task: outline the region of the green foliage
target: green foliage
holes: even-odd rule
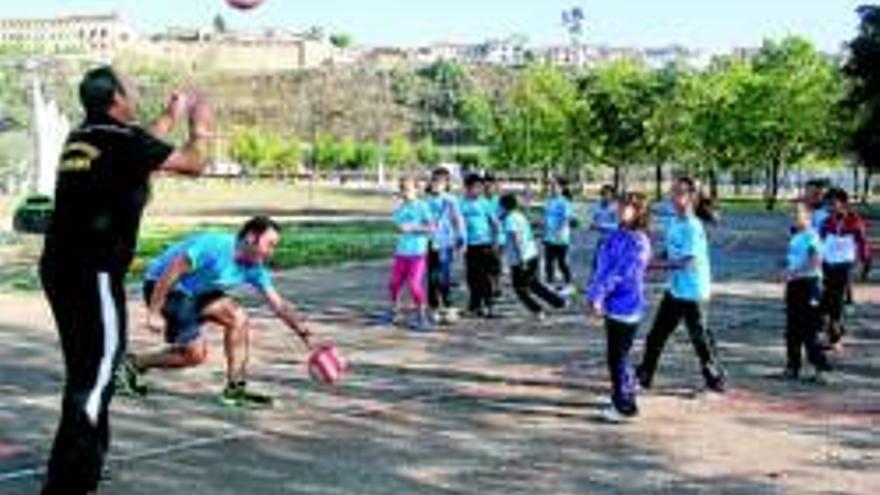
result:
[[[357,161],[360,166],[365,169],[370,170],[376,169],[381,159],[381,152],[380,148],[376,143],[368,141],[358,144],[357,149]]]
[[[829,134],[833,136],[843,134],[848,139],[844,142],[857,158],[859,163],[866,167],[865,189],[862,193],[867,197],[870,175],[880,170],[880,64],[880,6],[872,5],[864,5],[857,10],[860,20],[859,34],[849,45],[850,53],[843,70],[849,84],[846,100],[847,105],[838,109],[842,117],[837,120],[843,124]]]
[[[426,166],[434,166],[440,163],[441,157],[439,149],[435,146],[433,141],[429,138],[425,138],[418,143],[416,147],[416,154],[419,164]]]
[[[402,135],[397,134],[392,137],[388,145],[386,156],[386,161],[387,165],[393,168],[401,168],[410,165],[414,160],[414,154],[411,143]]]
[[[352,36],[346,33],[336,33],[330,35],[329,40],[331,44],[337,48],[342,49],[349,48],[353,44],[353,40]]]
[[[300,168],[302,155],[300,142],[295,138],[286,140],[276,134],[263,132],[255,128],[244,128],[236,131],[233,135],[230,146],[229,153],[233,160],[243,165],[250,173],[274,175],[295,172]]]
[[[331,170],[339,166],[341,162],[340,145],[333,136],[325,134],[319,134],[314,142],[312,151],[314,164],[320,170]]]
[[[339,163],[346,169],[352,170],[357,169],[360,165],[358,144],[351,138],[345,138],[339,145]]]

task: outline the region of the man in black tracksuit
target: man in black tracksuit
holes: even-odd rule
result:
[[[134,252],[141,216],[149,196],[149,179],[152,172],[160,170],[197,175],[204,166],[203,152],[211,121],[211,110],[202,100],[177,94],[171,98],[164,114],[149,131],[134,124],[137,97],[133,86],[108,67],[101,67],[87,73],[80,85],[80,98],[86,113],[85,121],[69,135],[60,159],[53,216],[47,233],[40,265],[40,277],[58,328],[66,373],[61,418],[52,449],[43,495],[83,495],[96,489],[109,443],[108,409],[113,393],[113,376],[126,347],[126,314],[123,282]],[[177,151],[157,138],[166,134],[189,107],[190,130],[188,142]]]

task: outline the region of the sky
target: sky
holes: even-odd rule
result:
[[[637,47],[657,46],[678,43],[712,52],[759,45],[764,38],[797,34],[807,37],[823,50],[834,51],[855,35],[858,21],[854,9],[865,0],[522,0],[268,0],[256,9],[243,13],[230,9],[223,0],[34,0],[20,1],[2,0],[0,17],[24,17],[117,11],[141,30],[154,33],[169,25],[182,26],[209,25],[215,14],[222,14],[231,28],[256,29],[270,26],[302,31],[311,26],[323,26],[330,32],[349,33],[359,45],[413,46],[443,41],[477,42],[523,33],[533,44],[564,43],[568,38],[561,22],[562,11],[579,5],[586,13],[584,42]]]

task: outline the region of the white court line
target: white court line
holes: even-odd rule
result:
[[[177,452],[184,451],[260,436],[262,432],[252,431],[244,431],[230,433],[216,437],[184,441],[166,446],[124,454],[108,456],[107,463],[121,463],[157,457]],[[46,467],[38,467],[36,468],[27,468],[0,474],[0,484],[40,476],[46,473]]]

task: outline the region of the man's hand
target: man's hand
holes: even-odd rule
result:
[[[202,96],[197,96],[190,109],[189,116],[190,136],[201,138],[206,138],[212,136],[214,125],[214,114],[213,109],[207,100]]]
[[[190,96],[184,90],[177,90],[171,94],[166,105],[166,115],[177,121],[183,118],[189,107],[191,100]]]
[[[589,316],[596,318],[600,318],[604,317],[605,311],[603,306],[600,301],[595,301],[589,304]]]
[[[157,334],[164,334],[166,330],[167,326],[167,322],[161,312],[155,311],[150,311],[147,316],[147,320],[146,324],[148,329],[153,332]]]

